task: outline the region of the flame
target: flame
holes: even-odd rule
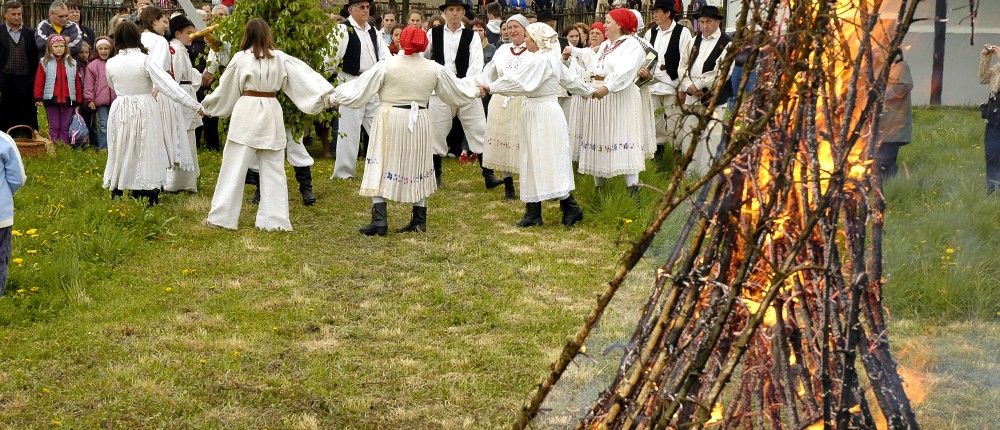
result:
[[[722,404],[716,404],[712,410],[710,419],[706,423],[706,425],[710,425],[722,422],[724,416],[724,412]]]

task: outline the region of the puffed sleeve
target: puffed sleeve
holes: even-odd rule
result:
[[[615,63],[613,71],[604,78],[603,85],[611,92],[618,92],[623,90],[632,85],[636,78],[637,73],[645,58],[645,51],[641,44],[636,40],[631,38],[622,43],[615,53]]]
[[[350,108],[361,109],[376,95],[381,88],[384,78],[385,62],[379,61],[372,67],[360,75],[355,79],[337,86],[333,94],[334,99],[337,103]]]
[[[478,74],[475,79],[476,83],[483,84],[487,84],[497,79],[498,78],[498,74],[495,62],[491,61],[490,63],[486,64],[482,73]]]
[[[452,73],[443,67],[440,67],[437,74],[438,80],[435,89],[435,94],[445,103],[455,107],[460,107],[465,105],[479,96],[479,89],[474,82],[463,79],[459,79]]]
[[[154,86],[159,90],[160,96],[164,95],[170,98],[189,109],[197,111],[203,107],[172,79],[172,77],[155,64],[155,61],[147,56],[145,59],[144,66],[147,74],[152,81]]]
[[[162,70],[167,70],[171,64],[171,59],[168,42],[161,36],[152,35],[145,38],[146,40],[151,42],[146,47],[148,51],[148,55],[153,59],[155,64]],[[144,47],[146,44],[144,41]]]
[[[540,87],[545,80],[548,73],[551,68],[550,63],[546,57],[536,55],[529,61],[522,63],[521,67],[516,70],[506,74],[495,81],[488,84],[491,93],[509,96],[530,96]]]
[[[202,104],[204,113],[209,116],[216,117],[226,117],[231,116],[236,103],[241,96],[241,83],[240,81],[241,71],[245,63],[247,55],[242,51],[235,54],[223,74],[216,89],[203,100]]]
[[[286,78],[282,85],[282,91],[302,112],[313,115],[318,113],[327,107],[326,100],[327,96],[334,91],[333,86],[321,75],[302,61],[292,56],[282,53],[286,74]]]

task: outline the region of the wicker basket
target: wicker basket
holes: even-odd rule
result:
[[[7,134],[11,134],[11,131],[22,128],[31,130],[32,134],[32,138],[15,138],[15,140],[18,150],[22,157],[36,157],[47,154],[54,154],[54,148],[50,140],[40,136],[38,132],[31,127],[26,125],[16,125],[7,130]]]

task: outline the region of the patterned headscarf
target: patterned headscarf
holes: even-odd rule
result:
[[[558,34],[547,24],[537,22],[527,26],[527,32],[529,36],[539,47],[538,54],[541,54],[553,49],[559,47]]]
[[[591,25],[591,29],[597,29],[601,32],[605,39],[607,38],[606,29],[603,22],[595,22]]]
[[[634,14],[630,10],[622,8],[610,10],[609,14],[616,23],[627,33],[635,33],[638,27],[638,22]]]
[[[400,37],[400,44],[404,51],[405,55],[411,55],[415,53],[421,53],[425,51],[429,43],[426,33],[420,28],[416,26],[409,26],[402,30]]]

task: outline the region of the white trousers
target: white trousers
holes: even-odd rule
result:
[[[188,140],[192,143],[189,146],[191,153],[191,158],[194,162],[194,169],[190,171],[175,169],[168,171],[164,190],[170,192],[185,191],[197,193],[197,185],[200,174],[200,169],[198,163],[196,141],[194,128],[187,131]]]
[[[682,124],[683,115],[677,101],[677,96],[673,94],[668,95],[658,94],[651,94],[651,98],[654,111],[656,134],[656,141],[657,145],[664,145],[668,144],[675,148],[681,148],[681,137],[680,128]],[[661,108],[663,113],[657,113]]]
[[[436,96],[432,95],[429,101],[428,109],[432,118],[435,135],[435,141],[433,145],[434,154],[443,156],[447,154],[448,149],[447,142],[447,137],[451,130],[453,117],[457,116],[461,122],[469,145],[469,149],[474,153],[481,154],[484,146],[486,126],[486,117],[482,102],[477,99],[457,109],[443,102]]]
[[[286,135],[288,142],[285,149],[285,156],[288,163],[294,167],[307,167],[314,165],[314,160],[308,152],[301,140],[295,143],[290,131],[286,131]],[[248,169],[255,171],[259,171],[259,161],[257,157],[253,157]]]
[[[712,109],[696,106],[690,107],[694,110],[711,116],[707,125],[696,145],[691,165],[692,171],[700,175],[707,173],[715,154],[721,142],[723,130],[722,123],[725,117],[727,106],[724,104]],[[683,129],[685,134],[685,146],[681,149],[686,151],[693,139],[693,133],[699,123],[699,115],[689,114],[684,119]]]
[[[354,109],[343,106],[340,107],[339,131],[340,135],[337,139],[335,167],[331,179],[338,178],[343,179],[355,177],[357,161],[360,143],[361,129],[362,125],[371,134],[373,120],[380,103],[380,98],[376,94],[366,105],[363,109]],[[345,82],[355,79],[353,76],[343,81]]]
[[[244,183],[246,172],[252,159],[259,158],[261,200],[259,204],[255,223],[256,227],[265,230],[292,230],[289,218],[288,192],[282,150],[272,150],[256,149],[240,144],[227,142],[223,152],[223,159],[207,222],[215,225],[234,230],[238,228],[238,221],[243,201]]]

